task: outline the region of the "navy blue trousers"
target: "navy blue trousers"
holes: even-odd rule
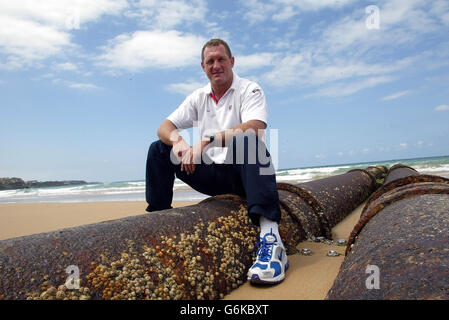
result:
[[[149,212],[171,208],[175,176],[190,186],[198,192],[212,196],[223,194],[236,194],[246,199],[250,220],[258,226],[260,215],[279,223],[281,218],[279,199],[276,183],[275,174],[270,155],[264,143],[254,134],[241,134],[234,137],[231,143],[227,145],[228,149],[227,157],[224,164],[209,164],[202,163],[196,164],[194,173],[189,175],[185,171],[181,171],[181,164],[173,164],[170,157],[172,147],[165,144],[159,140],[151,144],[148,153],[146,167],[146,200],[148,204],[147,211]],[[204,161],[208,163],[213,161]],[[258,157],[257,154],[263,155]]]

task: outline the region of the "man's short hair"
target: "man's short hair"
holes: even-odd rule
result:
[[[210,47],[222,45],[225,47],[227,55],[230,57],[228,58],[232,58],[232,54],[229,46],[224,40],[220,39],[211,39],[203,46],[201,54],[201,60],[203,63],[204,59],[204,52],[206,47]]]

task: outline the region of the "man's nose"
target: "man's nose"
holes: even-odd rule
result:
[[[219,61],[217,60],[215,61],[214,61],[212,66],[213,70],[221,68],[221,65]]]

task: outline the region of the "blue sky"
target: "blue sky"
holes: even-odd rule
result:
[[[384,1],[328,0],[228,1],[176,0],[171,1],[81,0],[75,1],[1,0],[0,9],[0,177],[21,177],[26,180],[79,179],[94,181],[140,180],[144,178],[146,154],[149,144],[157,138],[156,131],[159,125],[183,100],[192,91],[208,82],[200,66],[200,50],[206,40],[217,37],[227,40],[236,59],[234,70],[241,76],[257,81],[265,92],[269,108],[269,128],[278,132],[278,169],[286,168],[444,155],[449,153],[449,1],[400,0]]]

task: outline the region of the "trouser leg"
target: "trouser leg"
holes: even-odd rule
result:
[[[198,192],[212,196],[221,194],[234,193],[244,197],[245,193],[241,185],[239,175],[233,170],[232,166],[221,164],[196,164],[194,173],[189,175],[184,171],[181,172],[181,165],[173,164],[170,157],[172,147],[165,144],[160,140],[151,144],[148,153],[146,167],[146,200],[148,204],[147,210],[148,212],[172,208],[173,190],[175,176],[190,186]]]
[[[146,164],[146,200],[148,204],[147,211],[151,211],[162,210],[172,208],[171,206],[173,195],[173,188],[175,177],[175,165],[170,160],[170,155],[171,147],[164,144],[161,140],[152,143],[149,149]]]
[[[226,163],[231,162],[234,169],[239,176],[246,194],[249,217],[254,224],[258,225],[260,216],[264,216],[268,219],[279,223],[281,218],[281,213],[274,168],[271,161],[271,157],[264,143],[254,134],[241,134],[233,138],[232,145],[228,147],[228,151]]]

